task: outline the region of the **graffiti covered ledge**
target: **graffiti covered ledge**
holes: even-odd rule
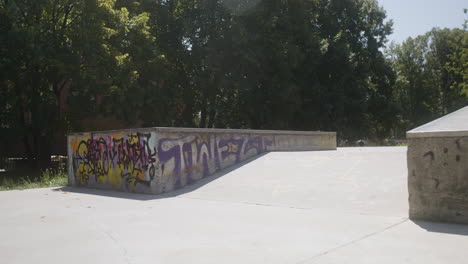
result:
[[[177,189],[247,159],[268,151],[293,151],[336,150],[336,133],[330,132],[284,131],[260,130],[173,128],[157,127],[136,129],[76,133],[68,135],[68,153],[69,161],[68,165],[69,185],[76,186],[118,190],[128,192],[158,194]]]

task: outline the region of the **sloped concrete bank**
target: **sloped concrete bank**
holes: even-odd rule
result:
[[[247,159],[269,151],[291,151],[336,150],[336,133],[330,132],[282,131],[258,130],[212,129],[178,128],[144,128],[138,129],[77,133],[68,135],[68,152],[69,162],[68,166],[69,184],[75,186],[120,190],[119,191],[158,194],[177,189]]]

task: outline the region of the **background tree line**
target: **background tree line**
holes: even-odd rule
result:
[[[385,12],[374,0],[89,0],[0,0],[0,130],[2,142],[20,142],[30,160],[49,160],[57,137],[68,132],[138,126],[169,126],[337,131],[340,139],[367,138],[379,141],[390,137],[404,137],[404,132],[409,129],[467,104],[468,88],[468,37],[466,22],[461,29],[437,29],[398,45],[387,45],[387,38],[392,31],[392,21],[385,22]],[[114,119],[112,123],[100,122],[106,118]]]

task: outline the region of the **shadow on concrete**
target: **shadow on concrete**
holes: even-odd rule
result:
[[[95,189],[87,187],[74,187],[66,186],[53,189],[53,191],[58,191],[102,196],[110,197],[114,198],[131,199],[143,201],[176,197],[177,196],[194,191],[211,182],[235,170],[256,160],[261,158],[270,153],[271,152],[266,152],[257,156],[247,159],[236,164],[226,168],[211,175],[205,177],[189,185],[187,185],[179,189],[175,190],[165,193],[157,195],[136,193],[122,192],[114,190],[99,189]]]
[[[468,236],[468,225],[458,224],[443,223],[433,222],[418,220],[412,220],[415,224],[428,231],[429,232],[441,233],[459,235]]]

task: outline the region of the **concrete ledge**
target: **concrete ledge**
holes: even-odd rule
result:
[[[336,149],[336,132],[326,132],[288,131],[221,129],[174,128],[157,127],[149,128],[75,133],[68,136],[68,151],[69,161],[68,172],[70,185],[119,190],[121,191],[157,194],[177,189],[247,159],[268,151],[293,151],[332,150]]]
[[[408,151],[408,178],[409,200],[410,210],[409,214],[411,219],[427,220],[468,224],[468,137],[453,138],[414,138],[409,140]]]
[[[409,213],[410,218],[415,219],[468,224],[468,122],[468,106],[453,113],[411,131],[407,132],[408,144],[408,169]]]
[[[312,131],[300,131],[278,130],[266,130],[244,129],[228,129],[206,128],[200,128],[166,127],[155,127],[151,128],[141,128],[137,129],[139,131],[146,131],[169,132],[182,132],[205,133],[230,133],[253,134],[273,134],[282,135],[286,134],[297,135],[335,135],[336,137],[336,132]],[[130,132],[137,130],[135,129],[123,129],[121,130],[92,131],[84,132],[80,132],[70,133],[69,136],[91,133],[102,133],[125,132],[127,131]]]
[[[468,131],[433,131],[429,132],[407,132],[406,137],[408,138],[406,139],[417,138],[435,138],[454,137],[468,137]]]
[[[407,132],[407,138],[432,137],[461,137],[468,136],[468,107],[464,107],[454,112],[433,121]]]

